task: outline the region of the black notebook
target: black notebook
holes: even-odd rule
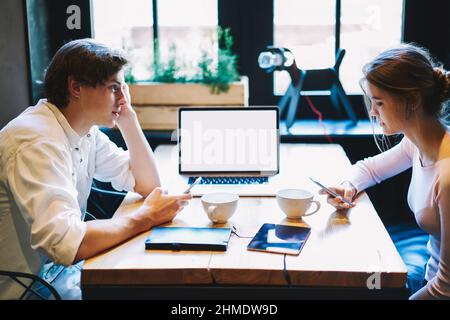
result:
[[[295,255],[299,254],[310,234],[311,230],[309,227],[291,226],[285,225],[269,224],[265,223],[259,230],[248,245],[247,250],[262,251]]]
[[[205,228],[183,227],[154,227],[145,242],[145,246],[146,250],[201,250],[226,251],[231,233],[231,228]]]

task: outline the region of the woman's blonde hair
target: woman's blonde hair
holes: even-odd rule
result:
[[[447,110],[450,97],[450,73],[443,68],[441,64],[436,63],[427,50],[414,44],[403,44],[387,50],[381,53],[374,59],[363,67],[363,77],[359,83],[364,92],[364,84],[367,82],[386,91],[396,98],[402,99],[407,102],[412,101],[415,97],[420,96],[425,114],[437,117],[444,121],[448,114]],[[365,93],[366,108],[370,113],[371,105]],[[383,146],[387,141],[383,136],[382,140]],[[381,149],[376,139],[377,146]]]

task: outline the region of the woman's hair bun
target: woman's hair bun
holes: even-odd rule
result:
[[[436,87],[436,91],[440,103],[444,102],[450,99],[450,72],[436,66],[433,70],[433,74],[435,81]]]

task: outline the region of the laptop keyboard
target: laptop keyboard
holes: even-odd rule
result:
[[[203,177],[199,184],[245,184],[243,185],[252,184],[260,184],[267,183],[268,181],[268,177]],[[197,177],[190,177],[188,181],[188,185],[194,182]]]

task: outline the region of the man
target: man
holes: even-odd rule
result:
[[[44,86],[47,99],[40,100],[36,106],[30,107],[0,131],[0,269],[37,274],[47,259],[66,266],[90,257],[156,225],[170,221],[186,205],[191,195],[168,196],[160,187],[160,182],[152,151],[143,134],[131,105],[128,88],[124,81],[123,68],[127,61],[121,54],[89,39],[71,41],[59,49],[53,58],[46,72]],[[109,219],[84,222],[83,218],[93,178],[110,183],[117,190],[134,191],[146,197],[141,207],[132,214]],[[96,126],[113,127],[116,124],[127,143],[128,152],[118,148]],[[18,286],[0,277],[0,298],[17,297]]]

